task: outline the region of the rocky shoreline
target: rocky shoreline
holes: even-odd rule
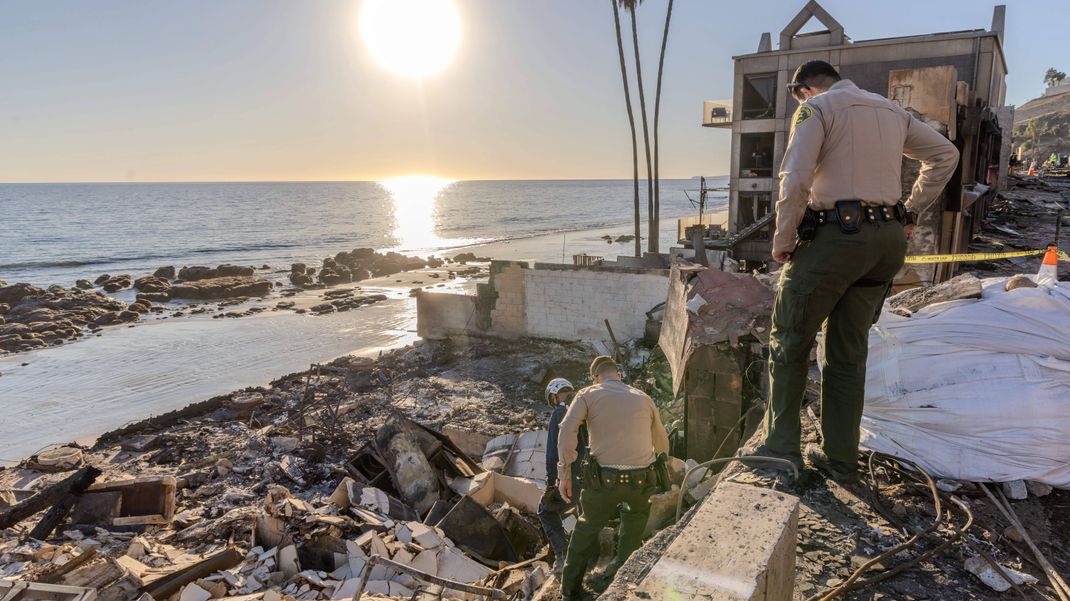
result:
[[[432,279],[486,276],[486,267],[467,264],[490,261],[470,253],[462,253],[451,259],[412,257],[393,252],[382,253],[369,248],[359,248],[324,258],[319,268],[295,262],[286,275],[272,280],[256,272],[271,272],[271,266],[256,267],[226,264],[215,266],[163,266],[144,276],[102,274],[93,281],[80,279],[71,287],[55,284],[42,288],[23,282],[0,286],[0,356],[31,351],[59,345],[100,333],[109,326],[133,325],[149,317],[164,319],[211,313],[213,318],[240,318],[271,310],[317,315],[346,311],[386,300],[388,296],[381,293],[363,293],[360,288],[338,289],[342,285],[414,271],[443,268],[447,264],[457,265],[443,274],[432,273]],[[309,290],[324,290],[321,302],[305,308],[292,301],[280,300],[272,306],[264,303],[275,293],[281,298],[290,298]],[[136,294],[132,303],[110,295],[132,290]],[[234,307],[254,303],[239,310]]]

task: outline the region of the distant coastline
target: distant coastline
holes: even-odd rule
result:
[[[410,343],[415,339],[415,304],[408,291],[419,286],[444,291],[471,291],[480,279],[465,275],[450,279],[445,273],[460,266],[448,265],[438,270],[428,269],[401,273],[379,279],[313,290],[283,298],[276,294],[231,305],[219,302],[204,303],[207,312],[163,319],[146,318],[133,328],[112,326],[105,332],[61,346],[0,357],[0,395],[5,401],[6,418],[0,425],[0,459],[17,460],[47,445],[87,439],[120,425],[241,388],[265,384],[281,374],[307,369],[310,363],[328,361],[347,354],[369,355]],[[458,248],[450,256],[467,251],[484,258],[551,262],[570,261],[573,254],[592,254],[610,257],[631,253],[632,243],[606,243],[603,237],[631,234],[630,222],[612,226],[540,234]],[[310,309],[317,304],[380,293],[387,299],[369,305],[312,316]],[[274,263],[263,274],[280,283],[289,272],[289,265]],[[662,223],[662,240],[675,241],[676,219],[665,217]],[[133,299],[134,293],[125,289],[114,296]],[[280,310],[279,302],[295,303]],[[308,262],[319,268],[322,261]]]

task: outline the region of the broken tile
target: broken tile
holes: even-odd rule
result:
[[[489,568],[469,558],[456,548],[444,548],[438,554],[437,576],[458,582],[467,583],[481,582],[492,573]]]
[[[185,586],[182,590],[178,601],[207,601],[212,598],[211,593],[210,593],[193,582]]]
[[[300,572],[296,547],[293,545],[289,545],[280,549],[278,553],[278,564],[280,569],[287,578],[291,578]]]

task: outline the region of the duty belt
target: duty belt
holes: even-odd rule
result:
[[[890,206],[886,205],[880,206],[863,205],[860,201],[838,201],[836,209],[818,210],[808,209],[816,219],[816,225],[823,225],[827,223],[834,223],[846,226],[855,226],[860,222],[866,222],[871,223],[897,221],[901,223],[906,223],[906,210],[901,202]]]
[[[657,475],[654,464],[645,467],[630,469],[617,469],[604,466],[600,468],[600,483],[603,488],[614,488],[619,485],[643,490],[657,485]]]

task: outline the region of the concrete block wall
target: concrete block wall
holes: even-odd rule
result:
[[[480,311],[480,303],[476,296],[422,292],[417,298],[418,333],[424,338],[439,339],[457,335],[484,335],[507,338],[527,336],[571,341],[586,340],[610,340],[604,321],[608,318],[618,341],[642,337],[645,331],[646,312],[667,299],[669,270],[613,267],[578,267],[567,265],[536,264],[533,268],[522,262],[494,261],[487,293],[492,300]]]
[[[475,296],[425,292],[421,291],[417,297],[417,332],[420,337],[427,339],[445,339],[449,337],[475,333],[479,323]]]
[[[492,330],[498,335],[506,337],[519,337],[527,334],[526,321],[526,278],[525,274],[528,270],[526,264],[515,262],[494,261],[492,265],[491,283],[497,295],[494,307],[491,313]]]
[[[578,269],[539,264],[535,269],[524,270],[526,301],[526,330],[529,336],[569,340],[609,340],[604,320],[608,319],[619,341],[644,336],[646,312],[667,298],[668,279],[666,270],[610,269]]]

